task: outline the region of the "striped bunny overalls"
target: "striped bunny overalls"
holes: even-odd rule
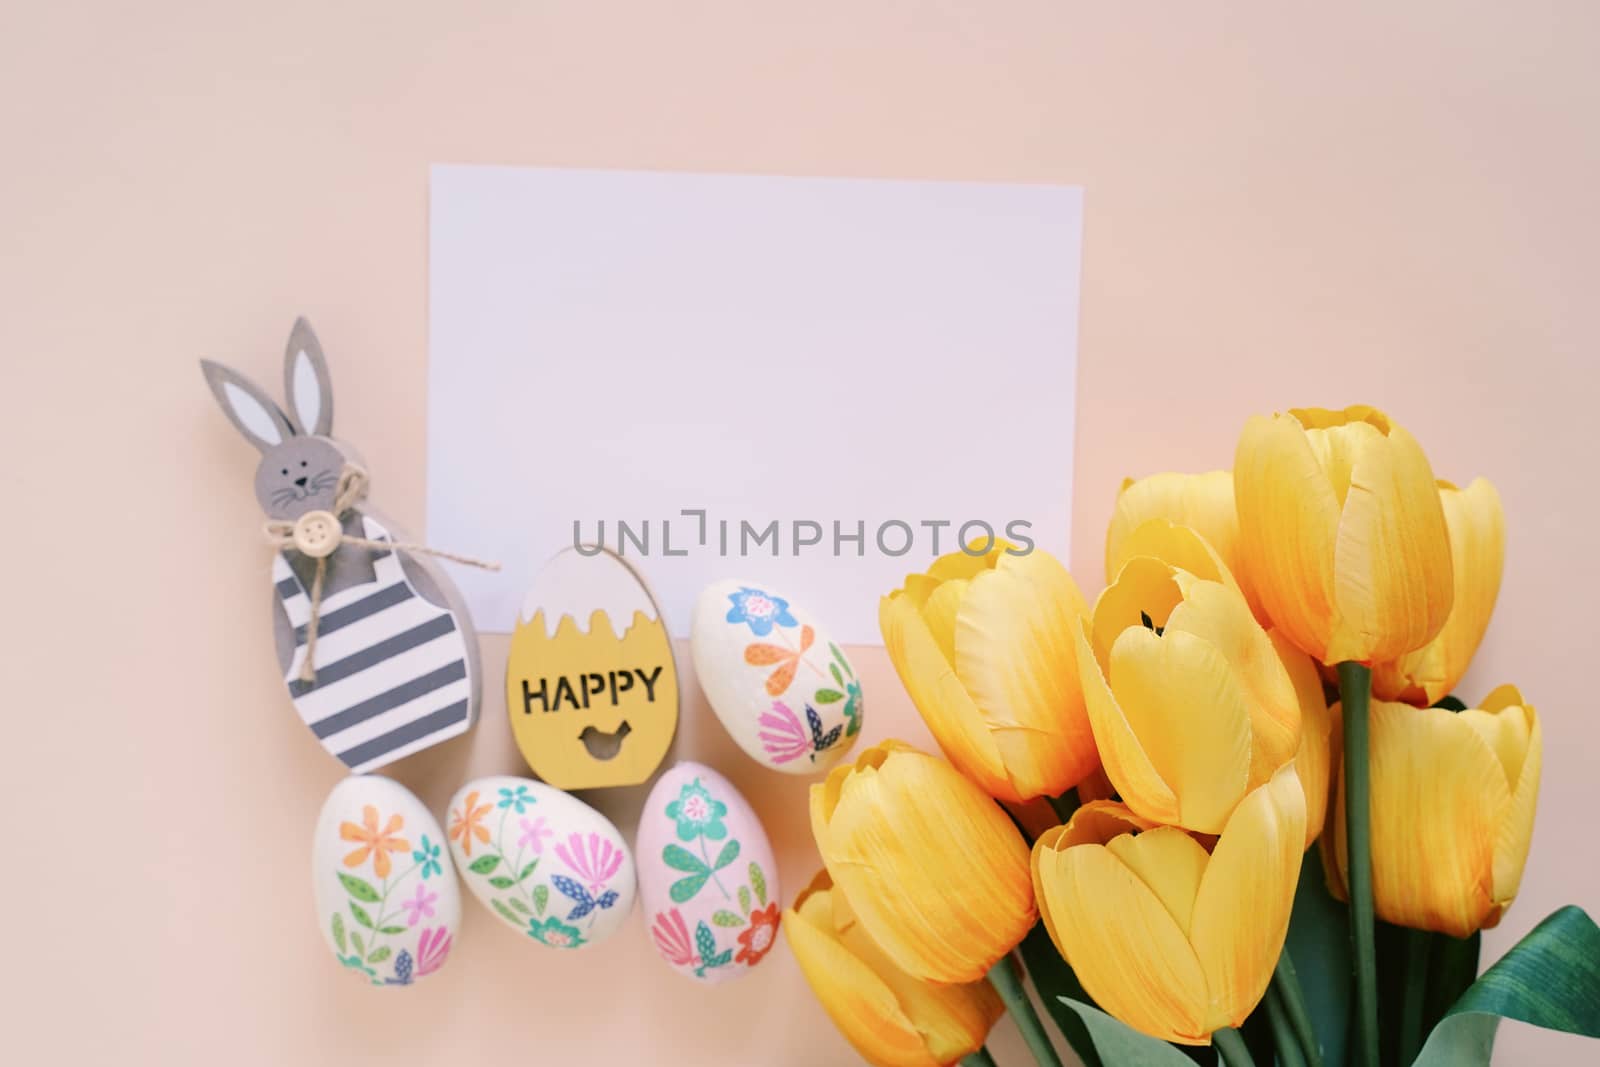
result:
[[[465,731],[470,724],[471,666],[460,628],[451,610],[432,605],[414,590],[393,550],[373,554],[375,581],[326,596],[321,603],[316,648],[316,682],[307,684],[298,677],[303,662],[310,599],[281,551],[272,560],[276,595],[295,631],[296,647],[285,680],[298,713],[325,747],[356,773],[370,770]],[[362,516],[365,538],[388,541],[389,532],[369,516]]]

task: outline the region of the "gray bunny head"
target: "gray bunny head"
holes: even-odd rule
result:
[[[331,437],[333,409],[330,379],[321,348],[308,322],[302,318],[294,324],[285,353],[284,376],[289,409],[287,414],[250,380],[230,368],[208,360],[201,360],[202,371],[218,402],[236,428],[263,454],[255,474],[255,494],[270,519],[292,521],[313,510],[332,510],[344,465],[360,461],[352,449]]]

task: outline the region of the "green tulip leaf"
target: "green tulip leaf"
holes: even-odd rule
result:
[[[844,694],[838,690],[830,688],[821,688],[816,691],[815,696],[815,702],[819,704],[828,704],[838,702],[844,698]]]
[[[1035,986],[1044,1005],[1064,1037],[1086,1067],[1104,1067],[1084,1022],[1068,1006],[1069,999],[1086,1002],[1091,999],[1080,984],[1074,972],[1057,951],[1044,924],[1041,920],[1033,928],[1019,947],[1025,967]]]
[[[1600,929],[1583,909],[1570,904],[1552,913],[1472,984],[1433,1029],[1414,1067],[1483,1067],[1489,1063],[1496,1029],[1502,1017],[1549,1029],[1600,1039]]]
[[[1098,1056],[1096,1063],[1112,1064],[1116,1067],[1191,1067],[1192,1059],[1165,1042],[1135,1030],[1096,1008],[1072,998],[1063,997],[1059,1000],[1084,1026],[1093,1043],[1093,1047]]]
[[[736,839],[730,839],[721,849],[713,866],[713,870],[721,870],[735,861],[740,853],[740,842]]]
[[[1285,948],[1292,960],[1325,1065],[1345,1063],[1352,988],[1352,970],[1348,907],[1328,893],[1318,846],[1305,852]]]
[[[707,873],[708,869],[704,861],[700,858],[678,844],[669,844],[663,851],[663,860],[667,866],[676,870],[697,874]]]
[[[468,869],[473,873],[482,875],[492,872],[500,862],[500,857],[496,855],[484,855],[472,863]]]
[[[347,954],[347,946],[345,928],[341,914],[335,912],[332,918],[332,933],[338,952],[342,955]]]
[[[371,884],[359,878],[341,872],[337,874],[341,883],[348,893],[357,900],[368,903],[376,903],[380,901],[380,895]]]
[[[360,925],[370,930],[374,928],[374,924],[368,913],[356,903],[350,902],[349,908],[356,922]]]

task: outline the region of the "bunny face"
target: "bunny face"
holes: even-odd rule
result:
[[[270,519],[292,521],[311,510],[332,510],[345,464],[357,460],[348,448],[330,437],[333,415],[331,385],[321,348],[307,321],[300,319],[295,323],[286,349],[284,367],[285,392],[289,403],[287,413],[247,378],[229,368],[210,361],[202,361],[203,372],[222,409],[242,435],[263,454],[255,478],[255,494]]]
[[[255,494],[270,519],[292,521],[312,510],[332,511],[346,456],[331,439],[315,436],[293,436],[266,453],[257,468],[255,479]]]

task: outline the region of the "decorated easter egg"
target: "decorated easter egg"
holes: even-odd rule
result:
[[[765,831],[748,803],[722,775],[698,763],[681,762],[664,773],[652,788],[641,815],[636,845],[639,867],[639,892],[652,939],[659,954],[679,973],[713,984],[742,975],[758,964],[774,946],[779,923],[781,895],[773,855]]]
[[[551,786],[521,777],[499,776],[477,779],[460,788],[451,800],[448,818],[450,851],[469,891],[499,918],[541,945],[573,950],[601,941],[618,930],[633,908],[636,882],[634,861],[616,826],[589,805]]]
[[[455,871],[445,850],[445,838],[433,816],[411,792],[388,778],[368,775],[347,777],[332,790],[323,807],[316,827],[312,859],[315,900],[322,935],[342,965],[363,980],[378,986],[408,985],[439,970],[450,955],[460,923],[460,900]]]
[[[654,602],[636,574],[616,556],[599,547],[559,552],[540,572],[526,598],[512,637],[507,666],[507,706],[514,738],[528,765],[546,782],[562,790],[641,784],[656,770],[671,744],[678,717],[678,688],[671,644]]]
[[[711,707],[737,744],[750,756],[770,768],[798,775],[826,771],[851,748],[863,722],[862,688],[847,657],[822,624],[798,604],[755,582],[721,581],[704,588],[697,601],[691,627],[691,649],[697,677]]]

